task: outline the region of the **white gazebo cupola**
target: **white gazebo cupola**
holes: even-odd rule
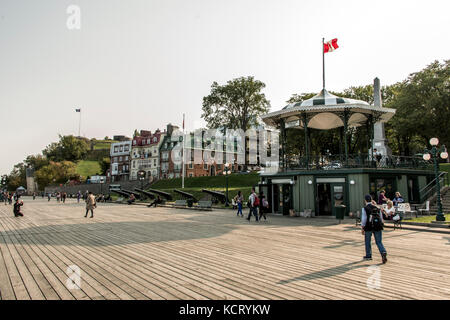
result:
[[[363,125],[367,125],[371,132],[370,139],[373,140],[373,126],[375,122],[387,122],[395,113],[395,109],[384,108],[384,107],[372,105],[364,101],[342,97],[339,97],[329,93],[326,89],[322,89],[320,93],[309,99],[299,102],[290,104],[278,111],[272,112],[262,116],[262,120],[268,125],[279,128],[281,133],[282,149],[282,157],[284,160],[285,128],[303,128],[305,132],[305,153],[307,162],[309,158],[308,141],[308,128],[323,130],[328,130],[343,127],[343,131],[345,138],[345,160],[348,161],[347,131],[349,127],[357,127]]]

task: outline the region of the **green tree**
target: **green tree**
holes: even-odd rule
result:
[[[48,165],[49,164],[49,160],[45,157],[42,155],[38,155],[33,155],[27,156],[27,157],[24,161],[25,166],[33,168],[35,171],[38,170],[44,166]]]
[[[7,178],[8,182],[8,190],[12,191],[16,189],[21,186],[27,187],[26,186],[26,167],[24,163],[22,163],[24,162],[16,164],[13,168],[13,169]]]
[[[99,162],[101,169],[101,175],[106,175],[108,168],[109,170],[110,164],[110,159],[109,157],[105,157]]]
[[[387,105],[398,110],[397,111],[391,122],[393,131],[392,134],[399,145],[400,152],[407,155],[422,151],[431,137],[438,137],[442,144],[450,145],[450,128],[448,125],[448,119],[450,119],[450,59],[443,62],[435,61],[419,72],[413,73],[407,79],[397,86],[397,91],[395,97]]]
[[[251,77],[241,77],[229,81],[224,85],[220,85],[215,81],[211,86],[211,93],[203,98],[202,117],[206,122],[208,128],[216,128],[223,127],[231,129],[241,129],[245,131],[251,127],[259,124],[259,117],[269,111],[270,104],[266,98],[264,93],[260,92],[266,87],[264,83]]]
[[[43,150],[43,154],[50,160],[55,162],[64,161],[77,161],[82,159],[88,152],[90,147],[88,141],[75,137],[72,135],[67,136],[63,136],[59,135],[59,142],[50,144]]]
[[[35,172],[35,177],[38,184],[40,188],[44,188],[49,185],[55,183],[66,183],[71,180],[79,181],[80,177],[76,170],[76,164],[72,162],[68,161],[56,162],[50,160],[49,164],[41,168]]]

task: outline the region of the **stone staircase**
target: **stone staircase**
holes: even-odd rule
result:
[[[441,191],[441,200],[443,212],[444,214],[449,213],[450,213],[450,189],[448,186]],[[437,203],[435,199],[431,201],[430,206],[430,214],[434,215],[437,214]]]

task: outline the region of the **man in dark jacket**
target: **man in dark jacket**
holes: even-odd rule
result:
[[[23,201],[20,200],[20,198],[16,198],[18,199],[15,201],[13,210],[15,217],[22,216],[23,216],[23,215],[20,210],[23,205]]]
[[[382,243],[383,218],[381,211],[374,203],[370,195],[365,195],[365,206],[362,210],[361,221],[362,233],[365,237],[365,245],[366,255],[362,258],[365,260],[372,260],[371,239],[373,232],[375,239],[375,241],[381,255],[383,264],[387,262],[387,253]]]

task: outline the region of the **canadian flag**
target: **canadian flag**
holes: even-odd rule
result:
[[[336,38],[324,43],[324,53],[331,52],[338,48],[337,40],[339,40]]]

